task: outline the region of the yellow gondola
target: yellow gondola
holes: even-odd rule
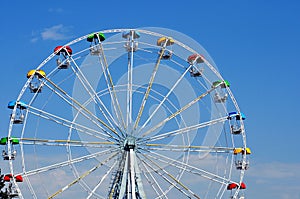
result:
[[[243,149],[245,148],[235,148],[233,152],[235,156],[236,155],[240,153],[244,154],[246,152],[247,155],[251,154],[251,152],[250,148],[246,148],[246,150]]]
[[[27,78],[29,78],[34,75],[36,75],[40,78],[44,78],[46,75],[46,73],[42,70],[30,70],[27,74]]]
[[[172,38],[162,37],[157,40],[157,45],[159,46],[163,46],[167,40],[166,46],[169,46],[174,44],[174,40]]]

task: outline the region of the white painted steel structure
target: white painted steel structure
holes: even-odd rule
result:
[[[20,144],[14,147],[17,151],[17,158],[8,160],[10,172],[14,175],[21,174],[24,179],[23,183],[12,182],[20,198],[117,198],[121,199],[168,198],[241,198],[243,192],[239,189],[228,191],[226,186],[231,183],[240,184],[243,180],[246,167],[237,170],[234,162],[238,161],[245,165],[248,161],[246,154],[232,154],[235,147],[246,148],[246,136],[243,120],[235,121],[235,118],[229,118],[229,111],[240,115],[240,109],[229,87],[225,86],[225,82],[208,53],[197,42],[183,34],[172,30],[157,28],[141,28],[139,29],[117,29],[96,31],[92,42],[86,41],[90,34],[85,35],[62,46],[62,50],[68,46],[73,50],[72,54],[68,52],[57,62],[58,56],[56,51],[45,59],[36,69],[45,71],[46,76],[39,79],[41,92],[30,92],[29,86],[34,77],[30,77],[20,92],[16,100],[27,104],[23,124],[13,124],[15,119],[11,118],[7,137],[14,137],[20,139]],[[232,133],[232,125],[237,125],[242,130],[238,133]],[[8,141],[7,146],[8,154],[12,154],[12,144]],[[103,33],[107,39],[101,42],[98,33]],[[15,114],[19,107],[15,106],[11,114]],[[194,55],[193,60],[187,60],[190,55]],[[57,63],[66,65],[61,68]],[[231,87],[238,88],[238,84]]]

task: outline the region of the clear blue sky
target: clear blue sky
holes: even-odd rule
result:
[[[230,81],[232,90],[242,111],[248,117],[245,121],[248,145],[252,148],[251,167],[245,178],[248,198],[281,198],[300,198],[300,163],[299,148],[300,132],[297,127],[300,108],[299,102],[300,94],[298,85],[300,70],[300,2],[295,0],[285,1],[274,0],[270,1],[249,0],[207,1],[199,0],[181,1],[159,0],[145,1],[121,1],[112,3],[111,1],[55,1],[16,1],[0,1],[0,38],[1,50],[0,57],[2,70],[0,104],[0,134],[5,135],[7,131],[10,111],[6,108],[8,102],[16,97],[25,82],[25,76],[28,70],[34,68],[52,52],[54,47],[94,31],[115,28],[162,27],[181,32],[195,39],[210,53],[224,78]]]

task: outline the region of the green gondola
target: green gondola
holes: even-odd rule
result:
[[[94,33],[90,34],[87,38],[88,43],[89,42],[93,42],[95,40],[93,39],[98,39],[99,38],[101,42],[105,40],[105,35],[102,33]]]
[[[0,139],[0,145],[5,145],[9,142],[7,141],[12,141],[10,142],[14,145],[19,144],[19,139],[15,138],[14,137],[10,139],[8,137],[4,137]]]
[[[217,87],[219,84],[221,87],[222,88],[230,87],[230,83],[226,80],[222,81],[221,80],[213,82],[212,87]]]

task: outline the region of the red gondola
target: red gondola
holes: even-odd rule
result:
[[[15,176],[16,183],[17,182],[23,182],[23,177],[20,175],[19,175]]]
[[[190,55],[187,60],[189,63],[193,63],[194,61],[195,59],[197,63],[203,63],[204,62],[203,57],[202,55],[196,54],[192,54],[194,55]]]
[[[66,55],[72,55],[72,49],[68,46],[57,46],[56,48],[55,46],[54,52],[56,55],[60,55],[60,53],[64,53]]]
[[[5,175],[3,179],[5,182],[9,182],[12,177],[12,174],[8,174],[6,175]]]
[[[227,190],[231,190],[237,188],[237,184],[233,183],[230,183],[229,185],[228,183]]]
[[[234,183],[230,183],[229,185],[228,183],[227,190],[230,190],[238,188],[238,184]],[[246,186],[244,182],[243,181],[240,185],[240,189],[246,189]]]
[[[242,182],[240,186],[240,189],[246,189],[246,186],[244,182]]]

